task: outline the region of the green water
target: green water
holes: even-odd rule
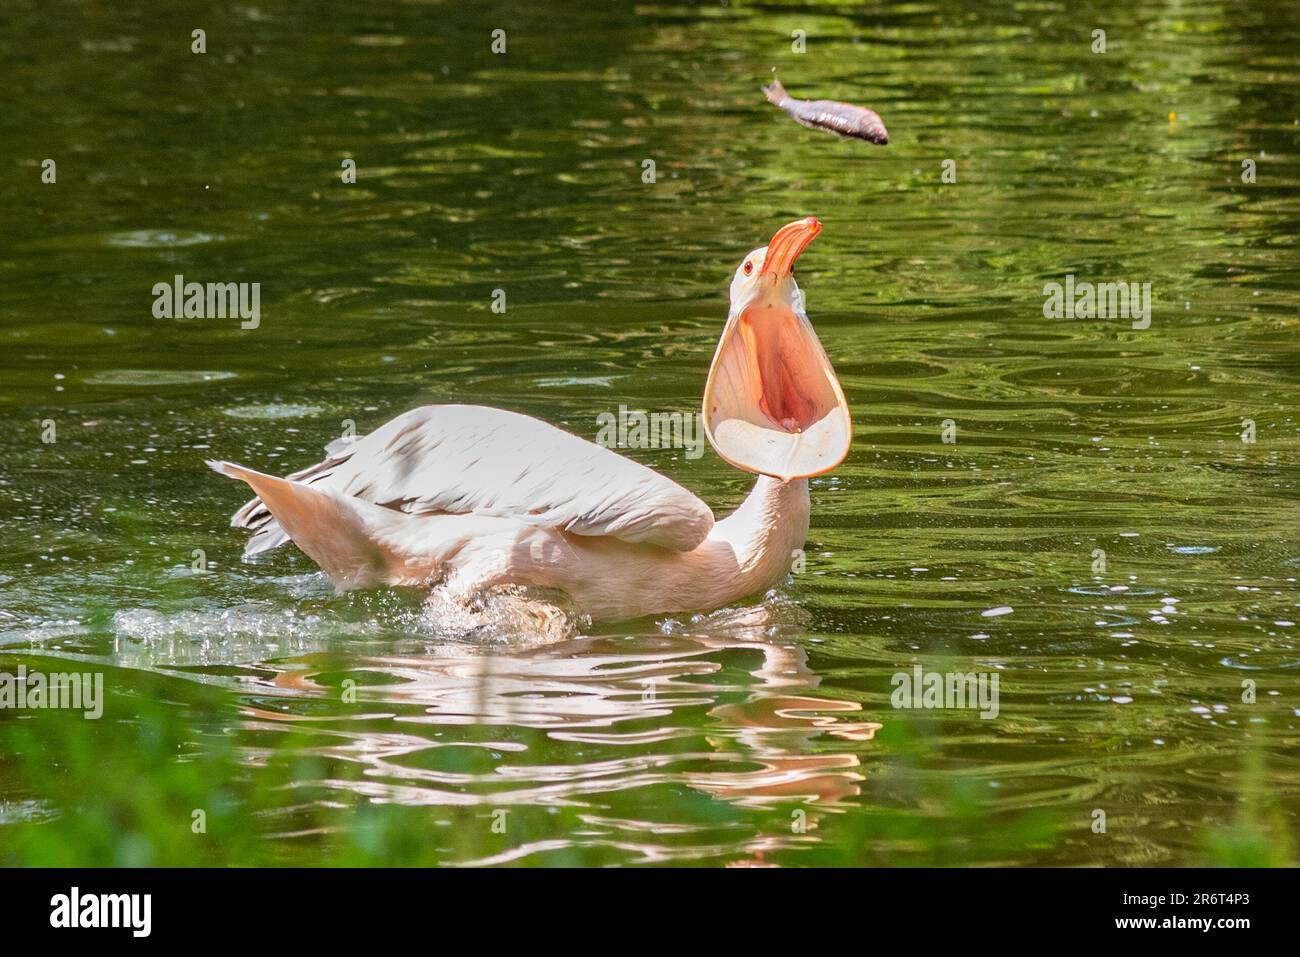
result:
[[[731,5],[271,2],[182,8],[15,1],[0,11],[4,193],[0,213],[0,668],[104,673],[104,717],[0,709],[0,862],[15,863],[1003,864],[1134,865],[1292,862],[1300,787],[1300,537],[1297,533],[1300,266],[1297,262],[1300,8],[1290,3],[1098,3]],[[580,629],[567,638],[465,633],[397,591],[342,596],[293,548],[246,565],[228,518],[244,496],[202,465],[211,456],[283,473],[310,463],[352,422],[361,433],[424,402],[474,402],[523,411],[593,438],[602,411],[696,409],[736,263],[784,222],[811,214],[825,223],[798,276],[855,415],[855,447],[842,468],[815,482],[806,568],[774,594],[708,615]],[[882,113],[892,141],[883,149],[802,129],[760,99],[772,65],[793,94],[858,100]],[[892,708],[892,674],[924,669],[999,674],[999,716]],[[152,286],[179,274],[192,281],[260,282],[260,326],[242,331],[236,319],[154,319]],[[1043,318],[1043,284],[1066,277],[1152,284],[1152,321]],[[631,451],[725,512],[752,481],[713,455]],[[206,29],[207,53],[190,53],[192,29]],[[56,159],[57,183],[41,183],[42,159]]]

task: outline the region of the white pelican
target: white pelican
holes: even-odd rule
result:
[[[729,316],[712,362],[704,394],[703,419],[708,440],[724,461],[759,476],[745,502],[720,521],[695,494],[643,465],[536,419],[492,407],[437,404],[411,410],[363,437],[334,441],[323,461],[282,479],[220,460],[207,463],[217,472],[246,482],[258,496],[234,514],[232,526],[254,530],[244,554],[254,556],[291,539],[344,590],[388,584],[439,588],[467,598],[484,589],[506,586],[559,590],[593,620],[614,621],[652,615],[711,610],[762,591],[785,578],[809,528],[808,478],[832,470],[846,457],[851,439],[851,418],[840,384],[805,312],[802,294],[792,277],[795,260],[822,229],[815,217],[783,225],[768,244],[747,254],[731,282]]]

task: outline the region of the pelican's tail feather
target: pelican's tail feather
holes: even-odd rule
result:
[[[277,522],[277,532],[292,540],[344,590],[387,584],[424,584],[440,576],[439,564],[429,553],[421,554],[414,546],[419,540],[421,518],[294,480],[272,476],[228,462],[211,460],[206,463],[218,473],[247,483]]]

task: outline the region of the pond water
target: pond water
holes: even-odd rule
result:
[[[1300,534],[1297,529],[1300,267],[1297,261],[1300,20],[1288,4],[823,4],[812,14],[770,4],[235,3],[197,16],[131,1],[105,6],[17,1],[0,13],[8,90],[0,311],[0,670],[103,672],[103,716],[0,709],[0,861],[11,863],[989,864],[1130,865],[1291,862],[1300,790]],[[291,546],[249,565],[228,517],[246,496],[202,463],[215,456],[281,474],[317,461],[326,442],[425,403],[472,402],[522,411],[594,439],[602,412],[696,410],[738,261],[786,221],[812,214],[826,229],[800,261],[799,283],[854,411],[855,447],[840,469],[815,481],[806,563],[777,591],[710,614],[597,626],[511,617],[474,629],[409,592],[341,594]],[[793,95],[853,100],[880,111],[892,138],[884,148],[804,129],[764,102],[759,89],[774,66]],[[1000,713],[893,708],[893,676],[916,668],[998,675]],[[230,318],[155,318],[153,285],[175,278],[260,284],[258,327]],[[1150,322],[1044,316],[1045,284],[1075,280],[1151,284]],[[725,512],[744,497],[752,480],[708,452],[629,450]]]

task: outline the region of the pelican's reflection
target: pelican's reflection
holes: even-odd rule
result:
[[[791,607],[767,604],[664,625],[658,634],[587,636],[536,646],[424,645],[415,654],[308,654],[274,664],[275,708],[250,702],[246,711],[251,726],[265,730],[289,721],[320,736],[319,753],[365,765],[362,782],[339,782],[379,801],[424,804],[588,803],[597,794],[665,784],[681,784],[747,806],[807,804],[813,828],[813,811],[859,794],[859,753],[881,725],[861,719],[858,703],[816,693],[819,682],[797,640],[777,636],[798,631]],[[485,749],[491,756],[487,764],[437,760],[428,752],[448,747]],[[315,705],[324,696],[338,697],[349,681],[355,682],[355,704],[323,713]],[[771,846],[807,839],[794,830]],[[446,733],[455,726],[475,726],[472,732]],[[749,849],[761,855],[762,841]]]

